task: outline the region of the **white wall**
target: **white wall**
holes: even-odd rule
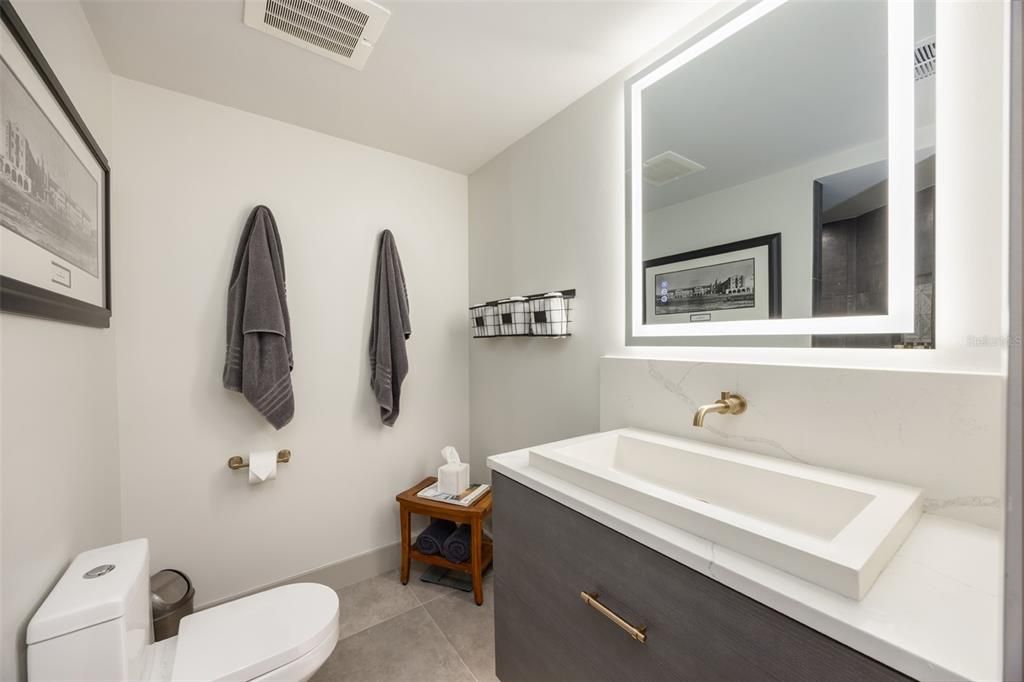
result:
[[[120,540],[120,506],[113,332],[4,314],[0,316],[0,451],[2,490],[2,535],[0,599],[2,615],[2,642],[0,646],[0,680],[24,679],[24,633],[29,618],[75,554],[85,549]],[[36,2],[15,0],[15,7],[95,138],[116,169],[116,158],[111,153],[110,73],[80,6],[74,2]],[[115,304],[114,326],[120,319]]]
[[[469,177],[469,286],[471,302],[569,288],[576,288],[571,339],[476,339],[470,344],[471,443],[474,468],[482,470],[489,455],[598,429],[599,388],[598,361],[601,355],[622,349],[624,336],[624,117],[622,93],[629,69],[599,86],[523,138]],[[672,46],[728,10],[725,6],[707,11],[665,46]]]
[[[396,542],[399,531],[395,494],[435,471],[444,444],[468,450],[467,303],[467,177],[297,127],[128,80],[114,78],[115,192],[114,292],[118,307],[117,356],[125,538],[150,537],[154,569],[176,566],[195,578],[199,606]],[[221,387],[227,283],[235,249],[247,213],[260,202],[272,208],[281,229],[294,337],[296,414],[292,423],[276,433],[240,396]],[[409,287],[413,334],[408,346],[411,367],[395,429],[382,428],[369,386],[367,345],[377,238],[384,227],[394,231]],[[228,456],[262,448],[291,448],[293,456],[271,483],[250,487],[245,473],[227,469]]]
[[[621,152],[606,135],[621,123],[621,112],[608,105],[619,89],[614,82],[590,93],[561,114],[528,135],[470,177],[469,291],[473,303],[513,295],[576,288],[571,339],[473,339],[470,348],[471,438],[474,470],[483,469],[485,456],[569,435],[598,430],[598,358],[617,345],[624,313],[622,247],[621,210],[611,214],[621,192]]]
[[[1004,333],[1001,266],[1004,262],[1002,209],[1004,136],[1000,126],[1002,7],[999,3],[939,3],[938,42],[943,43],[946,67],[938,69],[937,149],[938,153],[937,308],[938,351],[916,351],[730,347],[654,348],[624,347],[624,82],[632,73],[684,39],[691,27],[629,69],[601,85],[503,152],[470,177],[470,298],[475,301],[554,288],[578,288],[573,337],[563,341],[475,340],[471,346],[471,441],[478,466],[491,454],[598,429],[599,357],[604,354],[745,363],[1003,373],[998,336]],[[990,345],[976,343],[977,337],[993,337]],[[793,429],[804,416],[793,415]]]

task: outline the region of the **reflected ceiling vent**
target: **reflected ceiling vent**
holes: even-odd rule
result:
[[[672,151],[666,151],[646,160],[643,165],[643,178],[645,182],[655,186],[663,186],[690,174],[704,170],[704,166]]]
[[[244,21],[246,25],[358,70],[363,68],[367,59],[390,16],[390,11],[368,0],[245,0]]]
[[[936,46],[935,36],[923,40],[918,42],[915,48],[915,57],[914,61],[915,81],[920,80],[934,76],[935,72]]]

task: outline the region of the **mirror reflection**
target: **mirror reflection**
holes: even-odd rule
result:
[[[788,2],[642,91],[643,254],[644,322],[650,324],[887,314],[888,256],[888,85],[887,8],[884,2]],[[933,347],[934,294],[934,11],[930,2],[915,4],[916,53],[904,56],[907,67],[915,69],[916,146],[916,324],[914,333],[799,337],[793,344],[832,347]]]

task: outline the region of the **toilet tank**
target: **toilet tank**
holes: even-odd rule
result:
[[[77,556],[34,615],[28,626],[26,636],[29,681],[84,682],[140,679],[146,646],[152,642],[152,628],[149,587],[149,547],[147,539],[137,539],[84,552]]]

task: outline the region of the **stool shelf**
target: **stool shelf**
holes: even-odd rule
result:
[[[455,563],[450,561],[441,555],[430,555],[424,554],[417,549],[414,542],[409,547],[409,551],[410,559],[422,563],[439,566],[451,570],[455,570],[468,573],[472,573],[472,562],[468,561],[460,563]],[[485,568],[493,561],[493,542],[490,538],[484,537],[482,541],[481,554],[481,563]]]

